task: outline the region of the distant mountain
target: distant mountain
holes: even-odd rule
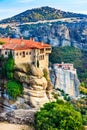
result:
[[[5,19],[0,21],[0,23],[11,23],[18,22],[18,23],[33,22],[39,21],[42,20],[40,21],[45,20],[50,20],[63,18],[78,17],[82,18],[85,17],[87,18],[87,15],[79,14],[74,13],[66,12],[53,8],[47,6],[45,7],[37,8],[29,10],[26,11],[10,18]]]
[[[22,36],[27,39],[28,39],[31,37],[32,37],[37,41],[43,41],[44,43],[48,43],[52,45],[53,46],[73,46],[81,49],[82,50],[87,50],[87,15],[73,13],[61,11],[50,7],[43,7],[35,9],[29,10],[28,10],[11,18],[5,19],[0,22],[3,24],[0,24],[0,36],[3,37],[7,37],[9,36],[13,38],[19,38]]]

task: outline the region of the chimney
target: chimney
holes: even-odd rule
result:
[[[9,35],[8,38],[8,42],[11,43],[11,39]]]
[[[10,40],[10,36],[8,36],[9,41]]]
[[[42,41],[41,43],[42,47],[44,43]]]
[[[23,36],[20,37],[21,41],[23,40]]]
[[[30,37],[30,40],[35,41],[33,37]]]
[[[23,36],[21,38],[23,41]]]
[[[12,44],[12,40],[9,36],[9,43]]]

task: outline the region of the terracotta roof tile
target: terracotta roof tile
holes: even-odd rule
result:
[[[31,39],[30,40],[18,39],[4,38],[0,38],[0,41],[5,42],[4,46],[3,44],[3,49],[17,50],[21,50],[30,49],[35,49],[33,48],[39,49],[47,47],[51,47],[50,46],[49,44],[46,44],[34,41]]]

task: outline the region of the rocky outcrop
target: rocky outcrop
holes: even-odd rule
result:
[[[18,109],[20,110],[16,110],[5,113],[0,114],[0,120],[1,122],[6,121],[10,123],[21,124],[34,124],[34,117],[36,110],[34,109],[28,110]]]
[[[48,81],[44,76],[43,71],[39,68],[36,67],[32,65],[26,64],[22,64],[20,65],[15,67],[15,71],[14,75],[15,79],[22,83],[22,84],[24,88],[24,103],[28,104],[31,107],[39,108],[40,107],[45,103],[49,102],[50,100],[51,102],[51,98],[52,84],[49,78],[48,77]]]
[[[71,68],[67,69],[62,67],[57,67],[59,66],[55,65],[51,73],[51,76],[52,82],[54,85],[55,89],[63,90],[65,93],[74,98],[78,97],[79,95],[79,87],[80,83],[77,76],[76,70],[74,68],[70,69]]]
[[[5,37],[9,35],[9,31],[11,36],[11,37],[15,37],[20,38],[21,35],[27,38],[31,37],[32,35],[33,37],[36,41],[41,41],[39,42],[43,41],[44,43],[48,43],[52,45],[53,46],[73,46],[81,49],[82,50],[87,50],[87,22],[86,18],[80,19],[82,18],[65,18],[63,19],[54,21],[48,21],[45,23],[43,23],[43,20],[40,24],[38,23],[34,24],[32,23],[28,25],[29,24],[25,24],[21,25],[21,23],[18,27],[18,25],[13,28],[12,27],[8,27],[11,26],[11,24],[7,27],[5,28],[0,28],[0,36],[2,36],[4,35]]]

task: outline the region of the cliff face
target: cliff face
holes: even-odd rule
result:
[[[50,101],[51,99],[52,84],[51,84],[50,80],[46,80],[46,78],[44,76],[43,71],[38,68],[35,67],[35,66],[27,64],[21,64],[21,65],[16,67],[15,73],[14,77],[15,75],[15,79],[21,82],[24,88],[24,103],[30,106],[31,107],[36,107],[34,108],[40,107],[45,103]]]
[[[53,83],[55,87],[56,90],[57,88],[64,91],[66,94],[70,94],[68,95],[75,98],[76,97],[78,97],[79,93],[79,85],[80,83],[78,79],[77,74],[75,71],[69,70],[65,70],[64,68],[60,68],[54,67],[53,72],[52,70],[51,78]]]
[[[45,21],[45,24],[43,21],[39,23],[33,22],[35,23],[27,23],[16,25],[17,24],[13,25],[9,24],[10,25],[5,28],[3,28],[1,24],[0,32],[0,36],[4,36],[7,37],[9,35],[13,38],[22,36],[28,39],[31,37],[32,37],[37,41],[43,41],[44,43],[48,43],[52,45],[53,46],[72,46],[80,48],[82,50],[87,50],[87,22],[86,18],[82,19],[74,18],[67,19],[69,18],[64,18],[66,19],[63,19],[55,21],[49,20],[51,21]]]

